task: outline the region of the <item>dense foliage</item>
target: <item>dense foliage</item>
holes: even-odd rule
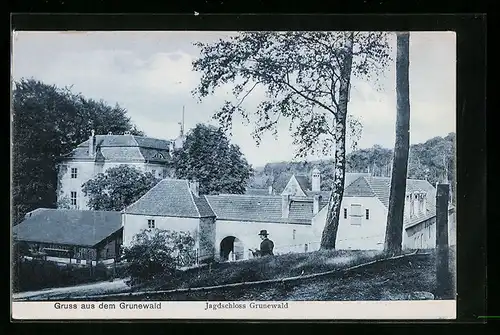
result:
[[[19,222],[27,212],[41,207],[50,208],[56,207],[57,173],[56,164],[60,156],[69,152],[75,147],[89,138],[92,128],[97,134],[118,133],[129,131],[133,134],[142,134],[131,122],[124,109],[117,105],[113,107],[108,105],[104,102],[85,98],[80,94],[74,93],[68,88],[60,88],[32,79],[22,79],[14,83],[12,106],[12,172],[13,220],[15,224]]]
[[[151,280],[157,280],[161,278],[168,278],[174,275],[180,267],[194,264],[193,249],[195,244],[195,240],[189,233],[172,231],[157,229],[146,229],[135,235],[133,240],[130,246],[125,248],[123,257],[127,262],[131,285],[142,283]]]
[[[212,126],[199,124],[189,132],[181,149],[176,150],[173,154],[172,165],[176,177],[181,179],[198,180],[201,194],[214,194],[227,193],[240,194],[245,192],[247,182],[253,173],[252,168],[246,160],[237,145],[231,144],[224,132],[220,129]]]
[[[98,174],[95,178],[91,179],[83,184],[82,190],[88,198],[88,207],[95,210],[120,211],[131,204],[136,201],[158,183],[159,179],[149,172],[143,172],[137,168],[126,165],[121,165],[107,169],[104,173]]]
[[[417,179],[426,179],[433,185],[447,178],[450,183],[453,191],[455,187],[455,133],[451,133],[444,137],[434,137],[423,143],[411,145],[410,149],[408,171],[408,178]],[[306,175],[310,179],[312,170],[317,165],[322,173],[321,186],[322,190],[331,190],[333,181],[332,161],[316,161],[314,162],[290,162],[268,163],[262,168],[256,168],[255,176],[249,181],[249,187],[258,188],[266,188],[272,184],[276,192],[281,192],[292,174]],[[375,176],[390,177],[392,154],[392,150],[376,145],[371,148],[356,150],[346,155],[347,164],[346,171],[370,173]]]

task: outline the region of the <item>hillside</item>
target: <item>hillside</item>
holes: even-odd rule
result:
[[[452,191],[454,191],[455,171],[455,133],[451,133],[444,137],[435,137],[423,143],[415,144],[410,147],[410,153],[408,171],[408,178],[417,179],[426,179],[433,185],[447,176],[452,185]],[[292,174],[303,175],[310,177],[313,168],[317,166],[320,170],[322,175],[321,186],[322,190],[331,190],[333,178],[333,160],[321,160],[323,161],[297,162],[281,162],[269,163],[262,167],[255,168],[255,173],[249,182],[249,188],[266,188],[272,185],[275,192],[281,192]],[[375,176],[390,176],[393,154],[392,150],[376,145],[371,148],[357,150],[347,155],[346,160],[346,172],[359,173],[371,173]]]

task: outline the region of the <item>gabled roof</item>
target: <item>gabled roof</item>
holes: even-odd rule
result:
[[[188,180],[172,179],[163,179],[133,204],[124,209],[124,213],[129,214],[133,214],[157,216],[178,217],[190,218],[211,217],[214,215],[203,196],[196,198],[191,191]]]
[[[69,153],[63,156],[63,158],[70,159],[80,159],[102,161],[110,160],[111,161],[143,161],[166,162],[169,157],[169,148],[171,141],[140,136],[128,135],[95,135],[95,157],[89,157],[89,139],[80,144],[73,150]]]
[[[310,189],[309,185],[309,181],[307,177],[308,176],[298,175],[294,175],[294,176],[298,183],[302,191],[305,193]]]
[[[285,223],[310,224],[313,217],[313,204],[312,199],[291,199],[291,201],[288,218],[282,218],[282,196],[262,196],[246,195],[224,194],[222,195],[207,195],[206,197],[218,220],[277,223]],[[320,210],[328,203],[322,200],[320,204]]]
[[[344,188],[344,190],[355,181],[359,178],[362,177],[369,177],[372,175],[368,173],[345,173]],[[318,192],[308,191],[305,193],[309,196],[312,196],[316,194],[320,194],[324,199],[328,199],[330,196],[331,192],[329,191],[322,191]]]
[[[53,209],[41,208],[28,214],[24,221],[13,227],[13,233],[16,239],[23,241],[91,247],[96,245],[109,236],[121,229],[121,213],[112,211],[69,210],[67,209]]]

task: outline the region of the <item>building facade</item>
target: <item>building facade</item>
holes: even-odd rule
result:
[[[363,176],[358,178],[345,188],[342,204],[336,243],[336,248],[351,250],[383,250],[384,246],[390,191],[390,177],[379,177]],[[424,248],[435,248],[436,190],[428,181],[408,179],[406,185],[406,191],[403,228],[403,249]],[[314,219],[314,225],[315,234],[319,237],[325,226],[327,213],[325,208]],[[455,240],[455,232],[453,228],[455,224],[454,208],[450,206],[449,215],[449,245],[453,244]]]
[[[326,221],[330,192],[318,190],[320,176],[317,170],[313,172],[311,188],[294,175],[281,195],[265,194],[261,195],[239,194],[199,195],[194,183],[184,180],[166,179],[162,181],[134,204],[123,211],[124,244],[129,245],[135,235],[142,229],[153,228],[188,232],[195,238],[197,253],[204,257],[222,261],[229,260],[241,260],[253,257],[252,249],[259,248],[260,243],[259,232],[267,229],[270,238],[274,243],[274,254],[282,254],[292,252],[300,253],[318,250]],[[336,243],[336,248],[342,250],[383,250],[384,245],[390,189],[390,178],[374,177],[367,174],[347,174]],[[403,248],[430,248],[435,246],[435,188],[426,181],[408,179],[407,184],[404,216]],[[450,207],[450,228],[454,225],[453,211]],[[450,230],[450,245],[454,240],[454,231]]]
[[[118,135],[109,134],[105,135],[95,135],[93,132],[88,140],[80,144],[68,154],[61,157],[58,167],[58,187],[57,191],[58,207],[83,210],[88,209],[87,200],[82,191],[82,185],[89,180],[96,177],[99,173],[104,173],[107,169],[123,165],[131,166],[146,172],[150,172],[160,179],[170,176],[171,172],[167,168],[171,153],[176,147],[182,145],[182,138],[172,141],[132,135],[127,133]]]
[[[204,196],[199,196],[197,183],[185,180],[171,179],[163,179],[142,197],[122,211],[123,243],[126,248],[133,243],[134,236],[145,230],[160,229],[189,233],[195,240],[194,250],[199,261],[213,259],[215,251],[215,216]]]

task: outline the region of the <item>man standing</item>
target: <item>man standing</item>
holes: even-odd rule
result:
[[[260,245],[260,256],[262,257],[268,255],[273,255],[273,253],[274,243],[268,238],[268,234],[267,230],[261,230],[259,234],[260,237],[262,241]]]

